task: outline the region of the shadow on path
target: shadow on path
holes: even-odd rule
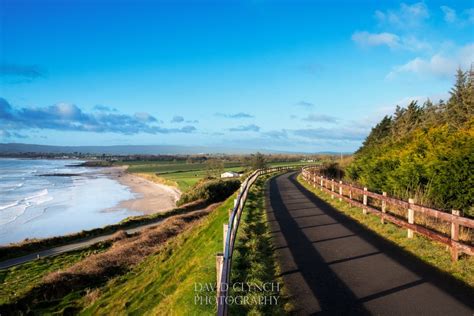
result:
[[[297,173],[287,173],[270,180],[267,197],[267,208],[275,242],[275,249],[282,267],[282,276],[287,286],[292,293],[301,314],[348,314],[352,315],[377,314],[390,314],[471,315],[474,308],[474,292],[472,288],[420,260],[389,241],[367,229],[314,195],[295,180]]]

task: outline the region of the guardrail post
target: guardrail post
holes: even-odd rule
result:
[[[342,185],[342,181],[339,181],[339,196],[340,194],[339,201],[343,202],[342,201],[343,191]]]
[[[367,193],[367,187],[364,187],[363,201],[363,205],[366,206],[367,206],[367,196],[366,191]],[[363,208],[363,214],[367,214],[367,209],[365,208]]]
[[[324,179],[324,177],[322,176],[320,176],[320,190],[323,191]]]
[[[331,194],[331,198],[334,199],[334,179],[331,179],[331,189],[332,193]]]
[[[225,253],[226,249],[226,239],[228,231],[228,224],[223,224],[223,250]]]
[[[317,174],[313,173],[313,188],[317,187],[316,186],[316,175]]]
[[[458,241],[459,233],[459,224],[455,223],[456,222],[451,222],[451,240],[454,241]],[[451,246],[451,257],[452,261],[457,261],[459,256],[459,252],[457,247],[456,245],[452,243]],[[458,210],[452,210],[452,215],[456,216],[460,216],[460,211]]]
[[[352,200],[352,184],[350,184],[349,187],[349,199]]]
[[[223,253],[217,253],[216,256],[216,293],[218,297],[220,294],[221,287],[221,283],[223,263]]]
[[[386,208],[386,201],[384,200],[382,200],[381,211],[382,211],[381,222],[383,224],[385,223],[385,219],[384,216],[385,218]],[[383,197],[387,197],[387,192],[382,192]]]
[[[414,199],[410,198],[409,201],[410,207],[409,205],[408,214],[408,223],[410,224],[414,224],[414,211],[412,207],[412,206],[414,203]],[[413,231],[412,229],[408,229],[407,236],[409,238],[413,238]]]

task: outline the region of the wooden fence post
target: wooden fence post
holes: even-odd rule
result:
[[[343,191],[342,185],[342,181],[339,181],[339,196],[340,194],[339,201],[343,202],[342,201]]]
[[[386,212],[386,201],[384,200],[382,200],[382,204],[381,208],[382,214],[381,219],[381,223],[384,224],[385,222],[384,216]],[[383,197],[387,197],[387,193],[386,192],[382,192]]]
[[[220,295],[222,271],[223,265],[223,253],[217,253],[216,256],[216,285],[217,285],[216,289],[217,295]]]
[[[323,187],[324,183],[323,185],[324,177],[322,176],[320,176],[320,190],[323,191]]]
[[[409,205],[408,214],[408,223],[410,224],[414,224],[414,211],[412,207],[412,206],[414,203],[414,199],[410,198],[409,201],[410,207]],[[412,229],[408,229],[407,236],[409,238],[413,238],[413,231]]]
[[[226,239],[228,231],[228,224],[223,224],[223,250],[225,254],[226,248]]]
[[[452,222],[451,225],[451,240],[456,241],[458,241],[459,233],[459,224]],[[452,243],[451,246],[451,257],[452,261],[457,261],[459,256],[459,252],[457,246]],[[461,215],[459,210],[452,210],[452,215],[457,216]]]
[[[350,184],[349,191],[349,199],[353,200],[352,199],[352,184]]]
[[[316,186],[316,173],[313,173],[313,188],[317,187]]]
[[[334,199],[334,179],[331,179],[331,192],[332,192],[331,194],[331,198]]]
[[[367,187],[364,187],[363,204],[365,206],[367,206],[367,196],[366,191],[367,193]],[[367,209],[365,208],[363,208],[363,214],[367,214]]]

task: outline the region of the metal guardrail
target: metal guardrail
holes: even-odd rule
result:
[[[227,315],[228,307],[226,300],[228,295],[233,251],[242,212],[250,189],[259,176],[270,173],[288,170],[296,170],[301,168],[304,166],[284,166],[257,170],[247,177],[242,184],[237,198],[234,202],[234,206],[230,215],[229,222],[228,224],[224,225],[224,252],[216,256],[217,282],[217,315],[222,316]]]

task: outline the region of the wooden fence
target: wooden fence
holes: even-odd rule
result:
[[[230,277],[233,251],[241,216],[250,188],[260,175],[288,170],[301,168],[301,166],[282,166],[254,171],[242,184],[238,196],[234,201],[234,206],[231,212],[228,224],[223,224],[224,238],[223,253],[217,253],[216,258],[217,288],[217,315],[222,316],[227,315],[228,310],[227,299],[230,281]]]
[[[303,168],[302,174],[304,179],[311,185],[329,193],[333,199],[336,195],[340,201],[344,200],[354,206],[362,208],[362,212],[365,214],[369,212],[380,217],[383,224],[386,221],[393,223],[401,227],[407,228],[407,238],[413,238],[414,232],[446,245],[450,248],[452,261],[457,261],[458,257],[461,252],[470,255],[474,255],[474,247],[469,239],[467,244],[459,239],[460,227],[465,227],[469,229],[474,229],[474,220],[460,216],[459,210],[452,210],[451,214],[419,205],[417,205],[413,199],[409,199],[408,202],[387,196],[386,191],[381,194],[368,191],[367,188],[360,188],[332,179],[327,178],[319,174],[319,169],[312,167]],[[434,227],[428,227],[419,223],[415,223],[415,219],[417,215],[426,218],[447,223],[451,226],[450,233],[444,233],[438,230]],[[402,209],[406,215],[390,212],[390,209]],[[363,197],[359,201],[355,196]],[[468,234],[469,238],[473,234]]]

